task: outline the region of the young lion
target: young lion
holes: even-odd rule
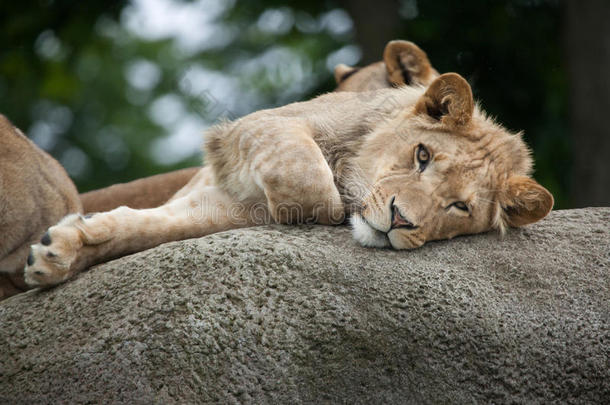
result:
[[[341,64],[336,66],[334,74],[337,85],[336,91],[344,91],[361,92],[406,85],[429,85],[434,78],[438,77],[438,73],[432,66],[425,52],[412,42],[401,40],[392,40],[386,46],[383,53],[383,60],[361,68],[357,67],[351,67]],[[150,208],[158,206],[165,202],[194,176],[202,168],[188,168],[132,181],[127,183],[113,185],[105,188],[88,192],[80,195],[85,213],[105,211],[116,208],[121,205],[126,205],[132,208]]]
[[[0,243],[0,300],[27,289],[21,272],[31,244],[40,239],[45,229],[67,214],[108,211],[123,205],[133,208],[154,208],[164,203],[195,176],[201,168],[190,168],[149,177],[80,194],[81,212],[74,185],[56,161],[22,136],[7,120],[0,130],[0,144],[6,151],[13,150],[18,141],[20,153],[9,153],[0,163],[0,175],[9,178],[11,183],[27,179],[27,185],[5,188],[1,215],[12,220],[0,223],[0,229],[5,238]],[[425,53],[412,42],[396,40],[388,43],[384,51],[383,60],[363,68],[356,68],[340,65],[334,70],[338,86],[337,91],[364,91],[400,85],[426,85],[439,74],[432,68]],[[55,188],[44,187],[44,173],[51,176],[56,183]],[[56,195],[61,195],[63,200],[74,204],[58,204],[54,203]],[[28,166],[15,172],[6,168],[24,166]],[[42,163],[33,165],[33,160]],[[40,215],[31,215],[32,210]],[[46,157],[40,162],[39,156]],[[31,223],[36,218],[37,223]]]
[[[335,68],[334,74],[337,85],[336,91],[356,91],[361,92],[404,85],[422,85],[427,86],[434,78],[438,77],[438,73],[431,65],[425,52],[412,42],[401,40],[392,40],[386,45],[383,55],[383,60],[361,68],[348,66],[341,64]],[[167,201],[170,197],[187,183],[202,168],[188,168],[132,181],[127,183],[113,185],[105,188],[88,192],[80,195],[85,213],[107,211],[116,208],[121,205],[126,205],[132,208],[152,208],[158,206]]]
[[[386,246],[398,249],[415,248],[428,241],[528,224],[543,218],[552,209],[553,199],[549,192],[529,177],[532,164],[530,154],[519,134],[512,134],[488,118],[475,104],[469,84],[459,74],[449,73],[438,77],[426,88],[405,87],[364,93],[341,92],[326,94],[309,101],[254,113],[235,121],[221,124],[208,131],[205,144],[208,165],[165,205],[157,208],[138,210],[122,207],[87,218],[72,214],[47,231],[39,244],[32,246],[25,270],[26,282],[33,286],[56,284],[94,263],[142,250],[170,241],[196,237],[235,228],[271,223],[296,223],[310,221],[321,224],[342,224],[346,215],[351,215],[355,240],[366,246]]]

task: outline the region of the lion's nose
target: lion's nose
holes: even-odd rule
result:
[[[392,204],[391,209],[392,210],[391,229],[403,228],[411,230],[417,229],[418,227],[403,216],[399,209],[396,205]]]

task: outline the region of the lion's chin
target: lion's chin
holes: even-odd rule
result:
[[[391,246],[386,234],[371,227],[360,214],[353,214],[350,220],[352,227],[352,234],[355,240],[365,247],[373,247],[378,248],[389,247]]]

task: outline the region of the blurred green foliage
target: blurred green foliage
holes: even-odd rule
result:
[[[202,0],[193,2],[176,0],[108,1],[73,2],[53,0],[29,4],[4,1],[0,8],[0,111],[65,165],[81,192],[201,162],[197,147],[204,129],[222,117],[234,118],[256,110],[305,99],[334,88],[331,68],[337,63],[357,64],[362,57],[354,29],[367,21],[353,21],[342,8],[350,1],[256,1]],[[559,42],[561,3],[536,0],[474,1],[453,2],[404,0],[396,2],[396,14],[401,21],[395,37],[413,40],[426,50],[439,72],[456,71],[468,78],[485,109],[511,130],[524,130],[526,139],[533,148],[537,164],[536,178],[556,195],[558,208],[570,205],[566,198],[570,159],[567,128],[567,81]],[[373,55],[366,54],[367,59],[380,59],[382,48]]]

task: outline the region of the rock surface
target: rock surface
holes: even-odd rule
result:
[[[47,291],[31,291],[0,302],[0,403],[243,403],[550,403],[601,403],[610,399],[610,208],[556,211],[546,220],[524,229],[512,230],[502,241],[493,233],[428,244],[414,251],[371,250],[355,246],[346,227],[269,227],[240,230],[169,244],[96,267],[68,283]]]

